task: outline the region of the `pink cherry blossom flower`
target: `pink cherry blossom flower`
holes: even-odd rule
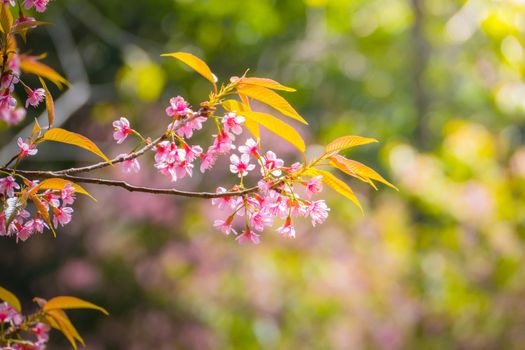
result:
[[[16,4],[15,0],[2,0],[1,2],[4,4],[9,4],[7,5],[15,6]]]
[[[123,117],[122,117],[118,120],[113,122],[112,124],[115,130],[113,134],[114,139],[116,140],[118,144],[121,144],[127,137],[129,135],[133,133],[133,129],[130,127],[130,123],[128,119]]]
[[[260,242],[260,235],[254,232],[249,228],[247,227],[236,239],[239,244],[244,244],[248,243],[259,244]]]
[[[48,227],[46,223],[41,219],[40,219],[36,218],[38,219],[34,219],[27,221],[24,225],[24,226],[29,228],[30,229],[34,232],[43,233],[44,229]]]
[[[16,99],[9,94],[9,91],[5,91],[4,94],[0,96],[0,109],[11,109],[15,108],[17,103]]]
[[[310,216],[312,223],[313,226],[317,225],[315,224],[320,224],[324,222],[328,216],[328,213],[330,210],[327,206],[324,200],[317,200],[319,201],[315,201],[311,202],[308,208],[308,212]]]
[[[33,90],[27,87],[28,97],[25,104],[26,109],[30,104],[32,107],[36,107],[44,100],[45,96],[45,90],[42,88],[40,88]]]
[[[69,207],[64,207],[62,208],[53,208],[53,225],[56,229],[57,228],[59,223],[62,227],[63,226],[67,224],[71,221],[73,210],[74,212],[73,208]]]
[[[28,9],[35,7],[36,11],[41,13],[46,11],[46,9],[50,0],[24,0],[23,5]]]
[[[224,154],[228,153],[233,149],[235,149],[235,145],[233,145],[234,137],[233,135],[223,130],[222,130],[216,136],[212,147],[213,151],[219,154]]]
[[[312,194],[318,193],[322,191],[322,185],[321,180],[322,182],[322,176],[319,175],[310,179],[309,181],[305,183],[307,194],[309,196],[314,195]]]
[[[19,157],[22,158],[29,155],[30,156],[36,155],[39,151],[36,149],[34,144],[24,142],[23,139],[19,137],[17,141],[17,145],[19,146],[20,150]]]
[[[215,163],[217,157],[216,153],[212,150],[209,149],[208,151],[202,154],[201,155],[201,160],[200,171],[203,173],[207,170],[211,169]]]
[[[240,199],[238,197],[226,196],[222,196],[224,197],[214,198],[212,200],[212,205],[217,205],[219,209],[223,210],[224,209],[228,207],[231,209],[235,209],[238,205]],[[216,189],[216,193],[222,193],[229,192],[223,187],[219,187]]]
[[[230,158],[230,171],[235,174],[238,174],[239,177],[242,177],[248,174],[248,172],[254,169],[256,165],[248,163],[250,162],[250,158],[248,154],[242,154],[240,158],[237,154],[233,154]]]
[[[177,148],[176,144],[169,141],[162,141],[154,147],[154,151],[156,152],[155,156],[155,160],[157,163],[166,161],[169,156],[173,151],[177,149]]]
[[[249,220],[250,225],[254,228],[259,231],[263,231],[265,226],[272,226],[273,224],[273,219],[268,214],[264,213],[261,211],[257,212],[257,213],[250,215]]]
[[[188,112],[192,111],[188,108],[190,106],[189,105],[181,96],[177,96],[170,99],[169,104],[170,102],[170,106],[167,107],[165,111],[168,116],[173,117],[178,117],[185,116]]]
[[[214,222],[213,226],[218,229],[225,234],[228,235],[233,231],[232,224],[233,220],[233,216],[231,216],[224,220],[218,219],[214,221]]]
[[[250,138],[246,140],[245,145],[239,146],[238,148],[240,153],[251,155],[249,156],[259,157],[258,144],[254,139]]]
[[[185,160],[190,163],[194,161],[195,159],[201,155],[203,151],[201,147],[197,145],[191,146],[185,144],[183,145],[185,152],[186,150],[186,156]]]
[[[23,225],[17,230],[16,235],[16,239],[18,243],[18,240],[25,242],[34,232],[33,227],[30,225]]]
[[[20,325],[23,321],[23,316],[16,311],[15,309],[5,302],[1,303],[0,304],[0,323],[12,322],[16,325]]]
[[[222,118],[222,122],[226,131],[230,131],[234,134],[239,136],[242,132],[242,123],[244,123],[246,119],[242,116],[238,116],[235,112],[231,112],[227,114]]]
[[[296,234],[295,229],[291,222],[291,219],[292,218],[288,217],[284,224],[277,229],[277,233],[278,232],[282,235],[289,238],[295,238]]]
[[[282,172],[279,168],[283,167],[284,163],[285,162],[281,159],[277,158],[276,154],[272,151],[268,151],[265,156],[264,159],[264,169],[269,172],[273,175],[276,176],[280,176]],[[263,175],[266,174],[261,169]]]
[[[73,204],[75,200],[74,196],[75,192],[75,189],[71,183],[67,183],[63,189],[62,189],[60,194],[63,205],[69,205]]]
[[[51,328],[49,325],[42,323],[38,323],[33,327],[31,328],[31,332],[37,337],[37,341],[39,342],[46,341],[50,338],[49,337],[48,333],[50,332]]]
[[[4,178],[0,179],[0,193],[1,193],[8,197],[13,197],[14,195],[15,190],[20,189],[19,183],[18,185],[15,180],[12,176],[9,176]]]
[[[122,162],[122,171],[125,173],[129,173],[133,172],[136,173],[140,172],[140,170],[141,168],[137,158],[132,159],[126,160]]]

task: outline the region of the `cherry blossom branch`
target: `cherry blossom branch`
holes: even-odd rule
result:
[[[124,181],[113,180],[98,178],[74,176],[51,171],[41,171],[15,170],[11,168],[0,168],[0,172],[5,172],[10,173],[14,171],[19,175],[32,179],[59,178],[77,183],[85,183],[109,186],[120,187],[132,192],[139,192],[157,194],[175,195],[180,196],[187,197],[208,199],[226,197],[241,196],[253,193],[258,190],[258,186],[251,187],[241,191],[216,193],[212,192],[199,192],[185,191],[173,189],[167,189],[144,187],[132,185]]]

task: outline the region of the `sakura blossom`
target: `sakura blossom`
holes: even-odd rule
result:
[[[117,142],[119,144],[123,143],[127,137],[128,136],[133,133],[133,129],[130,127],[130,123],[128,119],[124,117],[122,117],[118,120],[113,122],[113,126],[115,130],[113,134],[113,137]]]
[[[235,174],[236,174],[240,177],[246,176],[249,172],[256,168],[254,164],[250,164],[250,157],[246,154],[242,154],[240,158],[237,154],[233,154],[230,158],[230,171]]]
[[[45,96],[45,90],[42,88],[40,88],[33,90],[29,88],[26,88],[28,93],[28,96],[24,107],[28,108],[30,104],[32,107],[36,107],[44,100]]]
[[[46,11],[48,5],[50,0],[24,0],[23,4],[26,9],[32,9],[33,7],[37,10],[36,11],[41,13]]]
[[[136,173],[140,172],[141,167],[140,166],[138,159],[135,158],[133,159],[126,160],[122,162],[122,171],[125,173]]]
[[[236,114],[235,112],[231,112],[227,114],[222,118],[222,122],[224,126],[224,130],[228,132],[229,131],[236,135],[240,135],[242,132],[242,125],[245,121],[245,117],[237,115]]]
[[[190,108],[189,109],[189,105],[181,96],[177,96],[172,98],[171,98],[169,102],[170,105],[166,108],[166,114],[171,117],[182,117],[187,115],[187,114],[192,112]]]
[[[13,197],[15,192],[15,190],[20,189],[20,186],[12,176],[8,176],[0,179],[0,193],[8,197]]]
[[[29,143],[24,142],[24,141],[20,136],[17,141],[17,144],[20,149],[19,158],[23,158],[26,156],[31,156],[35,155],[39,152],[38,151],[35,147],[35,145],[29,142]]]

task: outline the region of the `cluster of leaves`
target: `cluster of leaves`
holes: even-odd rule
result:
[[[58,296],[47,300],[36,297],[32,300],[37,304],[36,310],[26,315],[22,314],[22,307],[20,301],[13,293],[0,286],[0,300],[4,300],[4,304],[0,304],[0,327],[4,331],[0,333],[0,345],[5,349],[19,350],[40,349],[44,349],[46,343],[48,339],[48,333],[51,328],[58,330],[65,336],[75,350],[77,349],[77,343],[85,345],[84,341],[64,310],[77,309],[91,309],[96,310],[106,315],[110,315],[105,309],[92,303],[76,297],[68,296]]]

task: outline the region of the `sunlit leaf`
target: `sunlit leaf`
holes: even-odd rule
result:
[[[46,320],[52,327],[61,331],[70,343],[74,349],[77,349],[77,341],[83,345],[85,345],[84,341],[76,329],[71,322],[67,315],[62,310],[56,309],[46,311]]]
[[[46,312],[50,310],[59,309],[63,310],[66,309],[93,309],[101,312],[108,316],[109,314],[105,309],[90,302],[75,297],[69,296],[59,296],[51,299],[47,302],[43,309]]]
[[[50,218],[48,210],[42,201],[36,196],[30,193],[30,197],[36,207],[38,212],[49,226],[50,223]]]
[[[216,90],[216,78],[207,64],[202,60],[194,55],[190,53],[182,52],[176,52],[174,53],[162,54],[161,56],[169,57],[173,57],[179,60],[187,65],[193,69],[213,84],[213,85]]]
[[[245,111],[240,113],[248,119],[253,121],[261,125],[266,128],[273,133],[279,136],[289,142],[301,152],[304,153],[305,149],[305,145],[304,141],[299,133],[292,127],[279,119],[272,116],[268,114],[257,112],[249,111]]]
[[[348,148],[357,146],[371,143],[378,142],[376,139],[363,137],[354,135],[348,135],[350,136],[345,136],[338,138],[331,142],[325,147],[325,151],[327,154],[340,151]]]
[[[59,178],[49,178],[51,179],[46,179],[39,183],[36,187],[31,190],[32,193],[36,193],[39,190],[63,190],[68,184],[71,185],[76,193],[80,193],[88,196],[96,201],[96,199],[83,188],[79,185],[71,181],[65,179]]]
[[[21,304],[18,298],[11,292],[4,288],[0,286],[0,299],[7,303],[8,304],[12,307],[18,312],[21,313],[22,311]]]
[[[271,79],[266,78],[248,77],[243,77],[238,80],[238,83],[243,84],[259,86],[276,90],[279,90],[291,92],[295,92],[297,90],[296,89],[289,87],[283,85],[278,82]]]
[[[31,136],[35,136],[37,134],[41,131],[41,128],[37,118],[35,118],[35,120],[31,134]]]
[[[273,91],[264,87],[257,86],[251,85],[241,85],[236,88],[239,94],[245,95],[249,97],[264,103],[274,108],[283,114],[287,116],[297,120],[305,124],[308,124],[304,118],[300,116],[294,108],[282,97]]]
[[[20,55],[20,66],[23,72],[30,74],[34,74],[40,77],[48,79],[60,88],[64,85],[69,86],[69,82],[57,72],[48,66],[42,63],[37,60],[38,57],[22,55]]]
[[[85,149],[97,155],[109,163],[110,161],[98,147],[90,140],[86,137],[82,135],[59,128],[54,128],[45,132],[43,136],[43,140],[59,142],[74,145]]]
[[[340,194],[351,200],[351,201],[363,211],[362,207],[360,203],[352,190],[346,183],[339,179],[329,172],[324,170],[311,168],[305,171],[304,174],[308,176],[315,176],[322,175],[322,182]]]
[[[44,81],[40,76],[39,78],[40,82],[44,89],[45,90],[46,108],[48,115],[48,125],[51,127],[53,125],[55,116],[55,111],[53,98],[46,85]]]
[[[396,190],[399,190],[395,186],[382,177],[379,173],[365,165],[357,161],[348,159],[340,155],[334,155],[329,158],[332,162],[334,166],[346,173],[350,175],[360,179],[363,181],[368,182],[369,179],[378,181]]]
[[[5,34],[9,33],[13,25],[14,20],[8,5],[6,4],[2,4],[0,10],[0,30]]]

